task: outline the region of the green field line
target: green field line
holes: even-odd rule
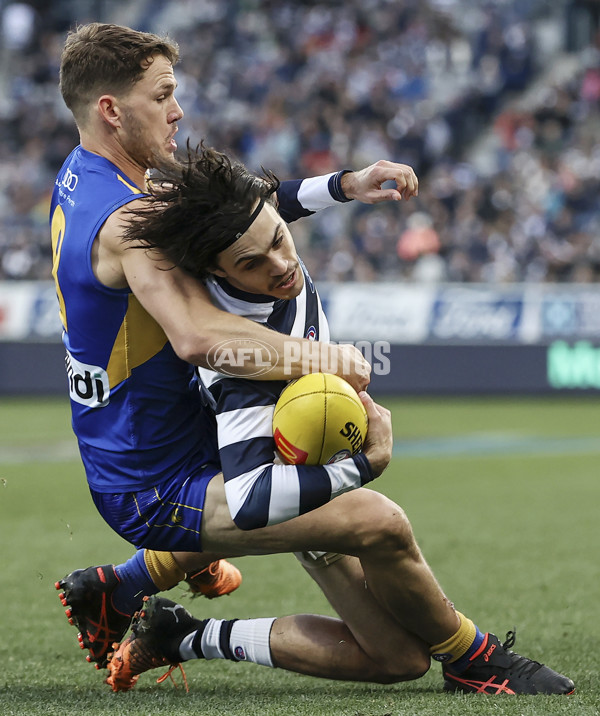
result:
[[[32,443],[26,446],[20,446],[0,445],[0,464],[15,464],[38,463],[50,462],[54,463],[61,462],[66,462],[80,459],[77,444],[74,440],[62,440],[52,444]]]
[[[394,445],[394,457],[433,458],[459,456],[501,456],[506,457],[511,455],[561,455],[600,454],[600,437],[546,437],[513,435],[502,433],[479,434],[450,436],[409,440],[395,440]]]
[[[600,438],[592,436],[574,437],[546,437],[513,435],[505,433],[472,434],[405,440],[394,440],[394,458],[409,458],[434,459],[446,457],[487,457],[502,456],[569,455],[600,454]],[[19,464],[49,462],[66,462],[80,459],[75,440],[63,440],[53,444],[32,444],[28,446],[0,446],[0,464]]]

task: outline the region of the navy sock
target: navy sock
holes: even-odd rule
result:
[[[141,608],[144,596],[152,596],[160,591],[154,583],[145,564],[144,555],[144,550],[140,550],[124,563],[115,567],[116,573],[120,581],[112,596],[113,607],[126,615],[131,615]]]
[[[465,654],[454,662],[449,665],[449,668],[456,673],[460,673],[464,671],[469,667],[471,663],[470,659],[479,649],[484,642],[485,634],[484,635],[475,624],[476,633],[474,641]]]

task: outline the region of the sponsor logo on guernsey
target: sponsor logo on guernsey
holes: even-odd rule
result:
[[[316,330],[315,326],[310,326],[307,331],[305,337],[309,340],[313,341],[316,340]]]
[[[69,394],[73,401],[86,406],[94,408],[105,407],[109,402],[110,387],[107,373],[103,368],[79,362],[67,351],[65,361],[69,384]]]
[[[78,181],[78,176],[71,171],[68,167],[62,179],[62,185],[69,191],[74,191],[77,185]]]

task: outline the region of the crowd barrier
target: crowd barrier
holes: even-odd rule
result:
[[[596,286],[559,284],[490,286],[484,285],[424,285],[382,283],[374,284],[327,284],[319,287],[334,341],[355,343],[374,364],[372,388],[373,393],[414,394],[524,394],[591,393],[600,391],[600,292]],[[52,282],[0,282],[0,394],[41,394],[64,393],[67,385],[56,298]]]

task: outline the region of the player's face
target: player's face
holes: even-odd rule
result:
[[[164,55],[154,55],[151,63],[141,79],[133,87],[130,92],[120,98],[122,113],[122,121],[120,139],[122,146],[131,158],[145,168],[154,167],[158,159],[162,161],[172,161],[177,147],[174,137],[178,129],[176,124],[183,116],[183,112],[176,99],[174,93],[177,86],[172,65]]]
[[[272,296],[281,299],[290,300],[299,295],[304,284],[304,276],[300,267],[294,243],[288,228],[272,205],[265,204],[257,217],[247,231],[227,249],[218,255],[218,266],[213,273],[226,279],[233,286],[250,293]]]

